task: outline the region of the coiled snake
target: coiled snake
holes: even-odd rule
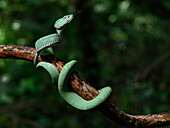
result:
[[[65,64],[61,72],[59,73],[58,69],[53,65],[50,63],[45,62],[41,62],[37,64],[38,57],[39,55],[43,55],[54,54],[54,52],[53,51],[56,46],[56,44],[60,43],[60,35],[64,27],[69,23],[70,23],[75,16],[76,15],[71,14],[70,15],[66,15],[59,19],[55,22],[54,26],[56,29],[57,33],[48,35],[37,40],[35,44],[35,47],[37,52],[34,59],[34,65],[35,63],[36,67],[40,67],[40,66],[46,69],[49,73],[52,79],[52,82],[55,84],[59,83],[58,84],[58,89],[61,96],[71,105],[78,109],[83,110],[88,110],[93,108],[97,106],[107,99],[107,98],[110,94],[112,91],[113,90],[109,87],[105,87],[99,90],[100,94],[95,98],[89,101],[85,100],[77,94],[75,92],[71,91],[67,88],[67,81],[70,75],[74,69],[77,62],[76,60],[73,60]]]

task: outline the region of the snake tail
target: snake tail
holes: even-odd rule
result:
[[[58,70],[53,64],[45,62],[41,62],[37,64],[36,68],[41,67],[42,67],[47,70],[50,75],[52,79],[52,82],[56,85],[58,81],[59,71]]]
[[[71,61],[66,64],[65,65],[59,75],[58,82],[58,86],[59,92],[61,95],[66,101],[67,102],[74,107],[80,110],[88,110],[96,107],[108,98],[108,97],[112,91],[113,90],[109,87],[105,87],[99,90],[100,94],[95,98],[89,101],[85,100],[77,94],[75,92],[71,91],[67,88],[67,82],[69,77],[72,72],[73,70],[74,72],[75,64],[78,62],[74,60],[73,60]]]

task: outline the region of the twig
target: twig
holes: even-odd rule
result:
[[[147,68],[146,66],[146,70],[145,68],[144,71],[141,73],[140,74],[137,80],[137,82],[143,81],[143,80],[147,78],[152,71],[163,63],[169,58],[170,58],[170,52],[167,53],[161,56],[150,64]]]
[[[138,128],[141,127],[154,127],[165,126],[170,125],[170,114],[159,114],[139,115],[131,115],[126,113],[122,111],[109,101],[108,101],[104,103],[106,104],[101,104],[103,105],[99,107],[95,110],[98,110],[113,121],[121,125],[128,127]],[[0,58],[9,59],[9,58],[14,59],[20,59],[27,60],[33,62],[36,51],[32,48],[22,46],[8,45],[0,45]],[[87,81],[80,77],[78,73],[74,72],[70,77],[69,82],[71,86],[70,87],[77,93],[82,97],[87,100],[90,100],[94,98],[98,95],[98,91],[91,86]],[[53,56],[39,56],[38,58],[38,62],[44,61],[47,62],[54,64],[58,69],[60,71],[61,71],[63,66],[64,66],[64,62]]]

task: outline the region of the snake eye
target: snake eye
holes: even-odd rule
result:
[[[67,17],[70,18],[70,16]]]

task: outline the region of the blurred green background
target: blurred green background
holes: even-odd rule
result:
[[[105,86],[111,86],[113,89],[112,100],[114,104],[124,111],[131,114],[139,114],[160,113],[165,112],[170,110],[170,57],[170,20],[169,16],[170,12],[170,1],[166,0],[142,0],[138,1],[134,0],[0,0],[0,44],[22,45],[26,46],[33,47],[36,40],[43,36],[56,32],[53,26],[56,20],[66,14],[74,13],[78,10],[82,10],[81,14],[72,21],[63,32],[62,37],[62,42],[59,46],[57,56],[64,61],[67,62],[73,59],[78,60],[77,71],[93,86],[98,89]],[[77,110],[69,105],[59,96],[57,88],[52,85],[50,76],[44,69],[36,69],[33,63],[21,60],[0,59],[0,128],[83,128],[87,127],[90,128],[94,127],[101,128],[123,128],[108,119],[98,112],[84,112]]]

